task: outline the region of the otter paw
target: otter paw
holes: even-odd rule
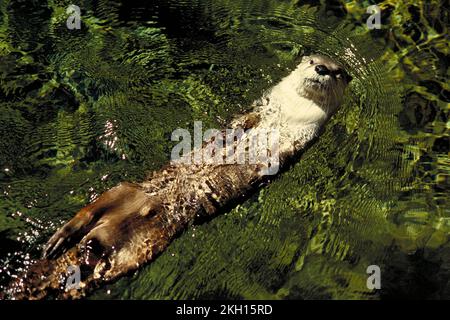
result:
[[[76,217],[67,223],[54,234],[48,241],[45,245],[42,254],[42,258],[47,258],[52,256],[58,252],[62,247],[63,244],[69,242],[73,237],[78,232],[81,227],[82,223],[80,223]]]
[[[71,242],[74,244],[79,240],[96,230],[96,233],[100,233],[99,227],[104,224],[102,236],[113,234],[110,226],[120,226],[121,221],[125,221],[131,216],[137,214],[145,216],[157,210],[159,201],[150,199],[146,194],[144,189],[139,184],[126,183],[122,183],[117,186],[103,193],[100,197],[90,204],[83,208],[65,225],[53,235],[45,246],[43,252],[43,258],[47,258],[53,256]]]

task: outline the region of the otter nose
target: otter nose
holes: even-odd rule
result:
[[[330,70],[324,65],[318,65],[315,67],[315,71],[320,75],[325,75],[330,74]]]

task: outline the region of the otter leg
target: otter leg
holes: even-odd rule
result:
[[[51,237],[43,249],[43,259],[53,255],[60,249],[63,244],[69,242],[73,237],[82,235],[89,232],[88,226],[92,221],[97,219],[106,212],[122,204],[123,200],[142,189],[139,185],[128,183],[122,183],[117,186],[103,193],[100,197],[90,204],[81,209],[77,214]]]

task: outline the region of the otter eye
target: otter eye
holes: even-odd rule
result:
[[[310,65],[314,64],[314,61],[312,60],[310,60]]]

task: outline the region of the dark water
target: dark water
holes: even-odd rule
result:
[[[157,260],[133,274],[95,292],[90,298],[179,299],[187,298],[312,299],[450,298],[450,215],[448,202],[449,156],[448,9],[443,1],[381,1],[382,29],[369,31],[366,26],[368,1],[185,0],[181,1],[77,1],[82,11],[81,30],[66,29],[68,1],[36,1],[1,0],[0,7],[0,282],[3,286],[38,256],[43,244],[60,225],[100,193],[122,181],[138,181],[167,162],[174,143],[169,140],[174,128],[192,128],[194,120],[202,120],[205,126],[223,128],[233,115],[246,110],[252,101],[289,72],[303,54],[313,52],[328,54],[343,64],[354,78],[343,105],[321,136],[296,165],[243,204],[209,222],[192,227],[180,237]],[[381,267],[381,290],[369,290],[366,285],[368,265]]]

